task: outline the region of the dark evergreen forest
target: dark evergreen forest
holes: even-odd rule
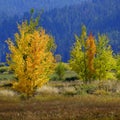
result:
[[[4,8],[4,1],[2,0],[0,2],[1,7],[3,4],[3,8],[0,8],[1,13],[0,16],[0,60],[1,62],[5,61],[5,57],[7,52],[8,52],[8,48],[5,42],[8,38],[10,38],[14,40],[14,35],[17,31],[17,23],[21,23],[24,19],[30,19],[30,9],[34,7],[35,13],[36,11],[35,16],[42,10],[43,10],[42,14],[40,18],[40,25],[44,27],[48,33],[52,35],[55,39],[55,43],[57,44],[57,48],[55,54],[61,54],[62,58],[63,61],[67,62],[69,59],[70,54],[70,50],[74,42],[74,35],[76,34],[79,36],[81,32],[81,27],[83,24],[87,26],[88,33],[88,35],[91,31],[95,37],[98,33],[103,34],[107,34],[110,40],[110,43],[115,53],[119,53],[120,51],[120,9],[119,5],[120,1],[118,0],[80,0],[63,0],[55,2],[55,0],[44,0],[44,2],[40,4],[41,6],[37,5],[39,4],[33,0],[30,0],[29,5],[27,2],[25,5],[25,0],[21,0],[21,2],[16,2],[16,0],[13,0],[11,3],[7,2],[6,3],[7,8]],[[13,6],[18,3],[20,7]],[[13,9],[8,5],[10,4],[12,5],[14,9]],[[15,12],[10,12],[13,10]],[[10,0],[5,0],[8,1]]]

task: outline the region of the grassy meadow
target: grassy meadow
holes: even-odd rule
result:
[[[11,97],[13,98],[6,96],[1,96],[0,103],[0,120],[119,120],[120,116],[120,97],[100,96],[89,95],[81,96],[54,96],[56,95],[51,96],[47,95],[48,96],[37,96],[26,101],[22,101],[17,97]]]
[[[19,94],[14,91],[9,87],[7,86],[3,87],[4,84],[8,84],[11,82],[7,79],[6,82],[1,80],[0,97],[0,120],[119,120],[120,118],[120,97],[119,93],[115,93],[108,91],[108,92],[104,90],[99,91],[98,93],[92,90],[92,89],[96,89],[91,85],[86,88],[80,86],[83,86],[80,81],[65,82],[53,81],[50,82],[41,88],[38,88],[34,97],[30,98],[29,100],[25,99],[25,98],[24,94]]]
[[[0,68],[2,69],[0,75],[0,120],[119,120],[120,118],[120,83],[117,81],[105,81],[103,82],[95,81],[89,84],[85,85],[82,81],[78,80],[76,80],[68,81],[71,79],[67,79],[72,77],[76,78],[74,74],[70,74],[67,72],[65,76],[67,76],[67,77],[66,81],[60,80],[62,81],[50,81],[45,85],[40,88],[37,88],[35,95],[36,96],[29,98],[31,99],[26,99],[26,97],[24,94],[20,94],[13,90],[11,87],[12,80],[16,79],[15,78],[13,74],[8,72],[6,67],[5,69],[4,69]]]

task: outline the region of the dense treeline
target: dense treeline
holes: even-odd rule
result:
[[[88,33],[90,33],[90,31],[93,31],[93,33],[96,37],[98,33],[103,33],[107,34],[110,38],[111,44],[115,52],[117,52],[120,50],[119,48],[119,44],[120,24],[120,16],[118,11],[120,11],[119,4],[118,6],[119,2],[118,0],[109,0],[103,1],[103,2],[98,0],[96,1],[93,0],[93,1],[86,2],[80,5],[75,5],[70,7],[66,7],[62,9],[57,9],[53,10],[50,12],[45,13],[42,18],[42,23],[44,27],[45,28],[55,36],[56,42],[58,46],[57,52],[61,54],[62,54],[64,62],[65,60],[66,62],[69,58],[69,55],[70,47],[73,43],[74,38],[74,34],[79,34],[82,23],[86,25],[88,29]]]
[[[79,35],[81,31],[80,29],[83,23],[87,26],[88,34],[92,31],[95,37],[99,33],[104,33],[108,35],[110,39],[110,42],[115,53],[120,51],[119,43],[120,33],[120,17],[119,13],[120,9],[119,4],[119,0],[107,0],[103,1],[97,0],[98,1],[92,0],[90,0],[77,5],[67,6],[63,8],[61,8],[63,4],[62,0],[61,3],[61,7],[56,6],[57,8],[44,12],[41,17],[40,25],[42,25],[47,31],[49,33],[53,35],[55,39],[55,41],[57,45],[56,53],[62,55],[62,59],[63,61],[67,61],[69,60],[70,52],[71,47],[74,42],[74,36],[75,34]],[[21,23],[24,19],[28,19],[30,18],[30,14],[26,12],[25,12],[23,16],[17,15],[19,14],[12,16],[14,17],[8,17],[3,14],[2,17],[2,22],[0,22],[0,47],[1,51],[0,56],[0,61],[5,61],[5,54],[8,49],[5,44],[4,41],[8,38],[14,38],[13,36],[16,31],[17,33],[17,23]],[[52,2],[46,0],[46,2],[51,3],[50,6],[52,5]],[[67,2],[69,1],[65,1],[64,5],[69,3]],[[75,3],[74,0],[71,0],[72,2]],[[56,2],[57,5],[60,2]],[[29,2],[32,3],[32,0]],[[25,0],[21,1],[24,2],[24,1]],[[47,7],[44,8],[47,9]]]
[[[37,10],[44,9],[45,12],[47,10],[48,11],[55,8],[61,8],[65,6],[73,5],[74,4],[78,4],[82,2],[80,1],[86,1],[84,0],[28,0],[30,1],[22,0],[11,0],[13,1],[7,0],[0,0],[0,15],[1,13],[5,13],[9,16],[14,16],[12,15],[17,14],[21,15],[25,12],[31,10],[29,9],[33,8]]]

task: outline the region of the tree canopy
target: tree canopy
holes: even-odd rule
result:
[[[11,69],[12,70],[13,70],[18,80],[19,81],[15,82],[13,86],[17,91],[27,94],[27,96],[33,95],[36,88],[39,86],[39,87],[46,83],[49,79],[49,75],[53,72],[55,62],[53,54],[51,50],[52,46],[49,44],[53,42],[53,38],[50,35],[46,34],[44,29],[42,28],[37,28],[37,24],[38,25],[36,20],[31,19],[31,21],[30,22],[26,21],[22,22],[22,24],[17,26],[19,27],[18,28],[19,32],[15,34],[15,43],[13,43],[9,38],[7,42],[9,46],[10,54],[9,53],[7,57],[8,59],[8,63]]]

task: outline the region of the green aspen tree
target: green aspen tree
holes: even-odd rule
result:
[[[116,57],[116,76],[117,80],[120,80],[120,57],[119,53]]]
[[[116,63],[116,61],[113,55],[113,52],[110,45],[109,46],[109,41],[106,35],[98,35],[98,41],[96,41],[97,43],[95,44],[97,44],[96,48],[96,52],[95,65],[94,64],[95,68],[95,71],[96,79],[103,80],[111,79],[115,79],[115,75],[114,72],[111,72],[115,69]]]
[[[76,34],[75,38],[76,40],[71,51],[71,57],[69,61],[70,66],[72,69],[73,70],[78,74],[80,79],[81,79],[85,82],[89,81],[88,80],[88,76],[87,78],[88,74],[87,62],[86,47],[86,41],[87,37],[86,28],[85,26],[82,26],[82,31],[80,36],[77,36]]]

